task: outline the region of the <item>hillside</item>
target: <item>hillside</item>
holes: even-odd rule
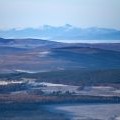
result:
[[[94,45],[88,44],[67,44],[50,41],[35,39],[12,39],[8,42],[2,42],[5,39],[2,39],[0,47],[0,54],[1,52],[0,59],[0,72],[5,72],[26,71],[33,72],[48,71],[69,70],[90,69],[92,70],[97,69],[119,69],[120,67],[120,55],[119,48],[118,50],[120,44],[117,44],[117,48],[115,43],[111,44],[110,43],[108,48],[108,44],[92,44]],[[5,41],[7,41],[6,38]]]

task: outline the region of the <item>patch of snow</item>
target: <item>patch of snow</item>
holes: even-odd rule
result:
[[[98,90],[114,90],[114,88],[110,86],[92,86],[91,89]]]
[[[22,81],[0,81],[0,85],[4,85],[15,84],[20,84],[24,82]]]
[[[61,84],[57,84],[45,82],[41,82],[40,84],[39,82],[39,85],[48,86],[62,86],[60,87],[65,86],[69,86],[67,85]]]
[[[37,73],[35,71],[23,70],[17,69],[19,70],[15,70],[16,72],[29,73]]]
[[[39,57],[44,57],[50,54],[50,51],[41,51],[43,52],[39,52],[38,56],[39,54]]]

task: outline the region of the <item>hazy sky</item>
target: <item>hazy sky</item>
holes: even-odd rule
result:
[[[67,24],[71,24],[75,26],[84,27],[94,27],[92,26],[111,28],[115,28],[120,29],[120,0],[0,0],[0,29],[20,28],[32,27],[37,28],[44,24],[54,25],[57,26]]]

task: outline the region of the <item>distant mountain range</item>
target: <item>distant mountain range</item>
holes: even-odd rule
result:
[[[95,27],[89,28],[82,28],[71,26],[73,25],[65,24],[67,25],[57,27],[48,25],[45,25],[39,28],[33,29],[35,28],[29,28],[23,29],[17,30],[19,29],[2,30],[0,30],[0,37],[5,38],[36,38],[43,39],[58,40],[120,40],[120,30],[104,28],[99,28]]]

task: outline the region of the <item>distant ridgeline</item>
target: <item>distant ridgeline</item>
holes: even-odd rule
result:
[[[57,27],[46,25],[45,25],[42,27],[37,29],[36,27],[36,29],[32,28],[28,28],[19,30],[15,29],[5,30],[0,30],[0,37],[7,38],[42,38],[49,39],[53,40],[51,39],[64,40],[120,40],[120,30],[111,29],[105,28],[96,28],[98,27],[84,28],[85,29],[81,28],[72,26],[73,25],[65,24],[67,25]]]

